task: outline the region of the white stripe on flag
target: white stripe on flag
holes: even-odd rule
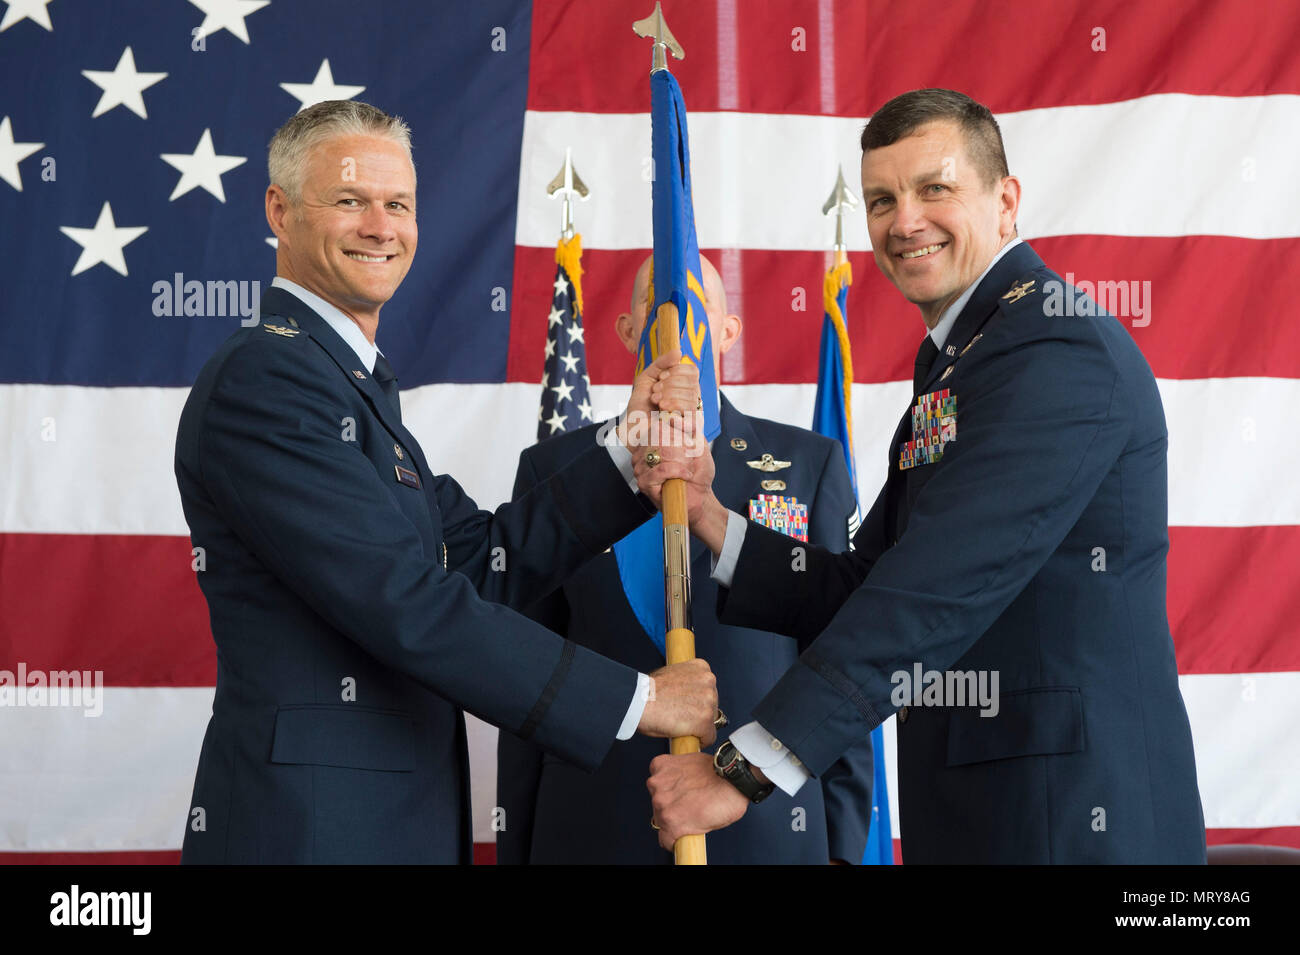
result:
[[[1019,226],[1022,237],[1089,234],[1136,236],[1224,235],[1263,239],[1300,235],[1300,189],[1291,173],[1300,144],[1300,95],[1227,97],[1163,94],[1109,104],[1047,108],[999,115],[1011,170],[1024,184]],[[695,218],[701,248],[824,250],[831,243],[833,224],[818,214],[840,163],[855,194],[860,187],[860,134],[866,118],[727,112],[691,112],[689,116]],[[528,111],[525,116],[516,239],[520,246],[553,247],[556,213],[539,185],[549,181],[567,145],[580,152],[585,181],[593,185],[593,197],[583,208],[583,245],[589,249],[651,248],[649,114]],[[851,250],[869,249],[863,213],[845,218],[846,241]],[[735,214],[732,192],[746,198]]]
[[[212,688],[106,688],[102,717],[88,718],[72,708],[15,708],[4,713],[8,730],[0,740],[0,851],[55,851],[174,850],[181,846],[201,741],[211,712]],[[1212,828],[1265,828],[1300,825],[1300,777],[1291,768],[1300,763],[1300,737],[1292,730],[1300,721],[1300,672],[1182,676],[1180,682],[1193,730],[1200,788],[1207,825]],[[475,841],[493,842],[490,820],[495,800],[495,729],[472,719],[470,732]],[[900,833],[893,720],[885,729],[894,836]]]
[[[0,532],[188,535],[173,474],[174,435],[186,389],[0,385],[10,483],[0,494],[4,508]],[[1300,524],[1300,491],[1284,476],[1300,473],[1300,444],[1275,440],[1291,430],[1290,409],[1300,407],[1300,379],[1238,378],[1159,381],[1170,433],[1170,526],[1229,526]],[[534,442],[539,388],[535,383],[429,385],[402,392],[404,416],[435,472],[450,472],[480,505],[490,509],[510,497],[519,452]],[[864,505],[869,505],[886,474],[886,445],[910,397],[910,383],[856,384],[853,390],[855,455]],[[812,416],[815,384],[728,385],[727,394],[744,413],[806,427]],[[594,385],[591,398],[598,421],[619,412],[626,400],[627,387]],[[42,441],[42,420],[54,418],[57,440]]]

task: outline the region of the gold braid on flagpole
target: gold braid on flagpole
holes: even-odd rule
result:
[[[850,444],[852,446],[852,423],[851,386],[853,379],[853,372],[849,337],[846,322],[838,303],[838,294],[841,289],[851,285],[852,277],[850,264],[846,257],[825,274],[823,291],[825,312],[831,319],[839,341],[843,368],[843,397],[847,431]]]
[[[570,239],[561,238],[557,244],[555,256],[556,262],[564,269],[573,285],[576,304],[578,313],[584,315],[581,280],[582,271],[581,260],[582,251],[580,234],[575,233]]]

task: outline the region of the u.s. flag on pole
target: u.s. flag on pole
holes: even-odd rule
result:
[[[518,452],[533,440],[555,272],[555,207],[544,191],[566,146],[579,150],[593,199],[583,206],[585,339],[595,421],[625,403],[630,359],[610,327],[652,242],[647,43],[630,29],[653,5],[643,0],[479,0],[473,4],[357,5],[349,0],[0,0],[0,262],[0,671],[101,675],[103,705],[0,708],[0,851],[21,860],[175,861],[215,678],[214,650],[171,466],[178,414],[199,366],[238,325],[275,270],[263,209],[266,145],[275,129],[306,102],[356,98],[403,116],[413,126],[421,237],[410,275],[382,314],[378,342],[403,383],[403,414],[435,469],[450,471],[484,507],[508,500]],[[1122,320],[1156,373],[1169,425],[1169,614],[1194,741],[1209,842],[1300,843],[1300,481],[1300,454],[1291,419],[1300,402],[1300,328],[1291,281],[1299,251],[1300,7],[1292,3],[1095,0],[786,0],[667,0],[664,12],[688,56],[671,67],[689,104],[694,217],[702,251],[716,262],[746,331],[718,368],[719,381],[745,412],[806,426],[812,415],[828,226],[819,212],[830,176],[859,168],[858,134],[871,111],[899,92],[920,87],[958,88],[994,110],[1023,193],[1019,231],[1054,269],[1109,300],[1128,296]],[[845,225],[853,276],[854,458],[864,496],[883,483],[886,444],[907,402],[920,318],[874,268],[861,215]],[[491,844],[493,732],[477,723],[471,734],[477,840]]]

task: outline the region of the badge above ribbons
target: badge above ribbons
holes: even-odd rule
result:
[[[957,428],[956,399],[947,388],[918,397],[911,411],[912,439],[901,444],[899,466],[900,470],[941,461],[947,443],[956,439]]]

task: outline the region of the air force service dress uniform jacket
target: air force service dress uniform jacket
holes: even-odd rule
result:
[[[595,773],[588,773],[504,732],[498,742],[498,803],[505,811],[505,830],[497,833],[498,863],[672,864],[672,855],[661,850],[649,825],[650,805],[646,783],[651,759],[667,751],[665,740],[636,738],[618,746]],[[714,492],[722,502],[740,511],[761,497],[793,499],[806,507],[805,539],[836,551],[848,548],[848,518],[857,512],[839,443],[806,430],[740,414],[723,396],[720,434],[711,447],[716,466]],[[750,809],[739,823],[708,835],[709,863],[780,863],[825,864],[832,857],[858,862],[863,855],[871,809],[872,747],[866,732],[819,779],[792,798],[779,791]],[[734,725],[749,721],[754,706],[799,656],[796,640],[761,630],[719,624],[715,615],[716,585],[709,577],[710,557],[702,542],[692,541],[693,616],[697,654],[708,660],[718,680],[719,704]],[[580,644],[645,673],[664,665],[664,657],[644,632],[625,595],[612,551],[591,562],[551,595],[527,611],[531,617]],[[541,441],[522,453],[514,491],[518,498],[552,477],[593,444],[597,425]],[[788,566],[797,541],[780,534]]]
[[[651,516],[649,501],[633,493],[606,449],[592,444],[565,470],[494,513],[480,510],[453,479],[432,469],[394,406],[342,337],[289,291],[271,287],[261,300],[262,325],[238,330],[202,369],[181,415],[174,465],[193,544],[204,549],[206,567],[196,576],[208,603],[218,665],[213,714],[203,741],[183,847],[183,862],[466,863],[471,859],[468,763],[462,707],[588,769],[601,763],[627,712],[638,680],[635,671],[558,637],[509,608],[533,604],[578,567]]]
[[[1192,746],[1166,613],[1167,494],[1165,420],[1153,373],[1125,328],[1111,316],[1067,317],[1048,305],[1051,294],[1076,294],[1023,243],[999,260],[980,283],[923,380],[889,447],[889,478],[856,536],[852,554],[810,549],[807,573],[791,573],[786,540],[751,522],[719,614],[728,624],[764,626],[814,642],[755,711],[755,719],[817,775],[882,719],[897,711],[899,794],[905,861],[975,863],[1203,863],[1206,845]],[[923,671],[998,671],[1001,695],[996,716],[982,716],[979,706],[895,705],[890,696],[919,662]]]

